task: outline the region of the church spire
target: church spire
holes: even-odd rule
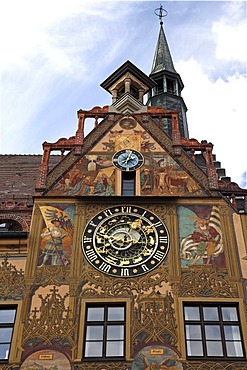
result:
[[[179,130],[182,137],[187,138],[189,137],[189,135],[186,114],[187,108],[180,93],[184,87],[181,77],[175,70],[163,27],[163,23],[162,18],[167,15],[167,11],[160,4],[160,8],[156,9],[155,14],[160,18],[160,28],[158,40],[154,56],[152,68],[151,72],[149,76],[156,84],[156,87],[150,91],[147,105],[156,106],[160,106],[169,111],[177,111],[179,114]],[[164,130],[171,136],[171,123],[165,120],[163,123]]]
[[[163,23],[162,18],[166,16],[167,12],[160,4],[160,8],[156,9],[155,12],[156,15],[159,16],[160,22],[160,30],[157,44],[154,57],[153,62],[151,73],[151,74],[165,70],[177,73],[174,67],[173,62],[165,34],[163,27]]]

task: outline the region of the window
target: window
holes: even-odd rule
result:
[[[170,79],[167,78],[166,80],[167,88],[167,92],[172,93],[172,94],[175,93],[174,82],[174,80]]]
[[[85,343],[84,352],[84,359],[98,360],[107,359],[124,359],[125,355],[125,304],[110,304],[94,305],[88,304],[86,308]]]
[[[156,90],[157,93],[161,93],[164,92],[163,82],[163,78],[159,79],[157,79],[156,82],[157,83]]]
[[[122,195],[130,196],[134,196],[135,194],[135,183],[136,173],[135,171],[125,172],[123,170],[122,175]]]
[[[2,305],[1,307],[0,305],[0,361],[8,360],[9,356],[10,349],[12,337],[14,326],[16,314],[16,311],[17,307],[15,306],[6,306]]]
[[[239,359],[244,357],[241,332],[237,305],[211,304],[199,304],[201,305],[186,304],[184,307],[184,313],[185,331],[187,356],[191,358],[206,358],[210,359],[215,358],[235,358]]]

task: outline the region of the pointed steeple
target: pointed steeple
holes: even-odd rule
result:
[[[189,138],[188,128],[186,114],[187,108],[181,96],[181,92],[184,87],[181,77],[175,70],[172,58],[166,38],[163,26],[162,18],[167,15],[167,11],[161,6],[157,10],[156,8],[155,13],[160,18],[160,30],[153,61],[152,69],[149,77],[156,82],[156,87],[150,91],[149,98],[147,104],[153,106],[160,106],[169,111],[178,111],[179,115],[179,130],[182,137]],[[163,121],[163,128],[171,137],[171,123],[167,121]]]
[[[166,38],[165,33],[163,27],[163,23],[161,22],[160,30],[157,44],[154,57],[153,62],[151,73],[151,74],[166,70],[171,72],[175,72],[176,74],[176,71],[174,67],[172,58]]]

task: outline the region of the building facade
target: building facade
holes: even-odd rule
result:
[[[52,143],[43,143],[43,156],[2,156],[1,214],[0,317],[0,369],[39,369],[66,370],[75,369],[120,370],[177,369],[224,370],[247,369],[247,308],[246,304],[247,260],[247,191],[227,179],[213,153],[213,145],[205,141],[201,142],[189,138],[185,104],[181,95],[184,82],[175,70],[161,21],[156,51],[150,77],[128,60],[108,77],[101,85],[112,97],[111,105],[78,111],[78,124],[75,136]],[[94,129],[84,138],[84,128],[89,118],[94,118]],[[61,156],[53,156],[53,151],[61,150]],[[148,96],[146,105],[143,99]]]

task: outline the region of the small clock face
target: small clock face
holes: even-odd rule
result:
[[[95,216],[87,225],[84,232],[82,242],[82,248],[86,258],[92,266],[100,271],[113,276],[129,277],[141,275],[150,271],[157,267],[165,258],[169,249],[169,238],[167,228],[157,216],[146,209],[134,206],[129,206],[117,206],[106,209]]]
[[[133,171],[139,168],[143,165],[144,161],[142,154],[135,150],[128,149],[124,149],[119,151],[114,154],[112,161],[115,166],[119,169],[123,171]]]

